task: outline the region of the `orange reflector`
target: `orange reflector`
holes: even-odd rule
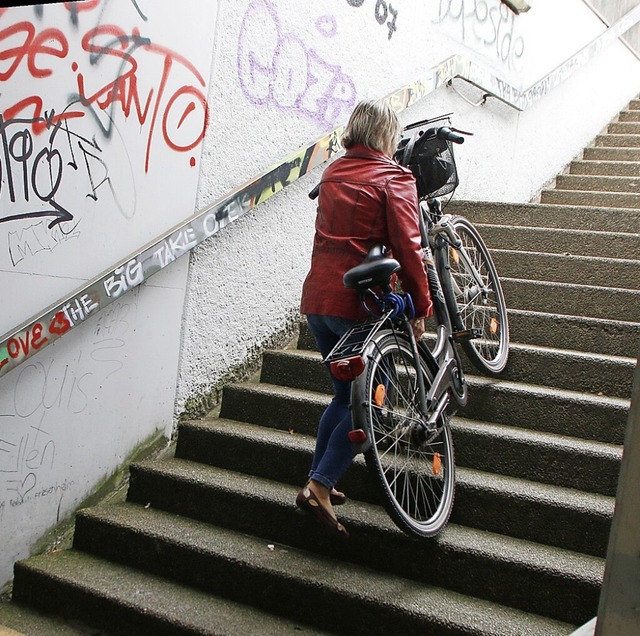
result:
[[[494,335],[498,333],[499,329],[499,324],[497,320],[498,319],[492,318],[490,322],[490,333]]]
[[[382,407],[386,396],[386,389],[383,384],[379,384],[376,388],[374,395],[374,400],[377,406]]]
[[[334,361],[330,363],[330,368],[332,373],[338,380],[345,381],[350,381],[362,373],[365,367],[364,359],[360,356],[355,356],[348,358]]]
[[[460,260],[459,253],[456,249],[452,248],[451,247],[450,253],[451,259],[456,265],[459,264]]]
[[[439,453],[435,453],[433,457],[432,465],[433,473],[436,477],[437,476],[439,475],[442,469],[442,461],[441,457]]]

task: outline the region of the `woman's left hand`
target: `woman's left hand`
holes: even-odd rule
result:
[[[419,340],[426,330],[425,323],[425,318],[417,318],[410,321],[413,332],[416,339]]]

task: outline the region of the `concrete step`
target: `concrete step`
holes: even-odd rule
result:
[[[626,177],[640,177],[640,162],[610,161],[590,161],[578,160],[571,162],[569,170],[570,174],[621,176]]]
[[[629,405],[629,400],[520,383],[509,382],[472,376],[468,379],[470,387],[469,404],[458,413],[465,417],[538,431],[563,434],[568,436],[614,444],[623,444]],[[329,395],[261,383],[260,385],[228,385],[224,390],[221,417],[307,435],[314,435],[317,422],[329,402]]]
[[[436,549],[426,550],[416,543],[398,543],[398,563],[391,564],[398,574],[385,573],[358,564],[376,531],[371,519],[353,520],[352,527],[362,540],[348,550],[344,545],[324,547],[322,555],[284,544],[276,538],[293,515],[295,525],[315,529],[290,509],[282,510],[279,485],[257,480],[264,496],[258,504],[259,510],[265,514],[265,524],[259,526],[270,538],[250,536],[160,511],[127,505],[107,510],[94,510],[79,521],[102,539],[99,543],[92,539],[90,548],[108,554],[109,558],[138,562],[145,567],[160,567],[153,562],[159,561],[178,578],[192,580],[197,577],[196,585],[278,612],[287,612],[332,632],[342,634],[395,633],[492,634],[515,633],[530,621],[534,634],[545,632],[538,629],[552,629],[551,633],[566,633],[566,626],[507,607],[498,608],[502,616],[485,624],[491,603],[443,588],[449,579],[448,572],[434,584],[420,579],[438,579],[435,569],[445,565]],[[239,487],[231,480],[224,484],[211,482],[211,498],[218,502],[217,509],[232,500],[242,506],[246,496],[246,488]],[[598,577],[600,560],[591,558],[581,561],[591,569],[580,581],[588,594],[589,579]],[[310,595],[314,598],[314,611],[309,613],[309,604],[299,601]],[[422,568],[407,558],[415,547],[415,557],[422,559]],[[377,555],[366,561],[384,562],[384,555]],[[146,540],[144,534],[150,534],[154,541]],[[457,569],[454,562],[446,571]],[[454,530],[453,548],[457,542]]]
[[[607,131],[610,134],[635,135],[640,135],[640,122],[622,122],[613,122],[608,126]]]
[[[623,259],[602,257],[582,256],[526,251],[495,249],[491,253],[499,275],[506,277],[569,283],[574,282],[587,285],[636,289],[640,289],[640,260]]]
[[[625,110],[621,111],[618,118],[620,122],[640,122],[640,112],[637,110]]]
[[[640,251],[640,234],[622,233],[610,231],[585,231],[577,229],[568,229],[502,225],[476,224],[478,229],[490,250],[502,249],[515,251],[582,256],[636,260]],[[559,194],[573,196],[572,192],[562,192]],[[560,191],[547,191],[554,194]]]
[[[536,311],[509,309],[508,313],[509,317],[511,343],[528,343],[532,345],[573,350],[608,355],[637,358],[640,351],[640,323],[555,314]]]
[[[455,523],[597,556],[605,556],[621,454],[620,447],[562,437],[558,435],[534,433],[455,417],[452,422],[457,458],[456,486],[457,500],[452,519]],[[226,420],[184,422],[179,433],[186,439],[176,452],[178,458],[300,487],[300,477],[308,470],[315,442],[311,436],[292,435],[258,426]],[[360,457],[340,484],[352,501],[379,503],[378,490]],[[494,515],[499,508],[511,510],[517,505],[522,515]],[[277,440],[278,449],[271,460],[263,452],[265,447],[275,445]],[[569,532],[571,527],[581,527],[581,533]],[[568,531],[557,532],[560,527]]]
[[[562,205],[596,207],[625,208],[629,208],[635,210],[640,210],[640,193],[623,193],[601,192],[594,192],[574,190],[542,190],[541,195],[541,202],[551,204]]]
[[[97,627],[91,627],[76,620],[66,620],[53,614],[46,614],[13,602],[5,601],[0,601],[0,636],[110,636],[105,630]]]
[[[640,234],[640,221],[637,212],[623,208],[617,209],[576,206],[563,206],[535,203],[524,204],[510,203],[495,203],[480,201],[458,201],[454,199],[448,205],[445,211],[464,216],[481,229],[485,224],[493,225],[521,226],[539,228],[557,228],[565,230],[599,231]],[[509,249],[508,245],[503,248]]]
[[[464,526],[481,521],[482,529],[499,533],[529,541],[534,541],[572,550],[577,544],[575,534],[580,534],[583,540],[578,552],[604,558],[606,553],[614,503],[613,498],[581,493],[498,475],[465,469],[457,482],[456,503],[450,522]],[[526,531],[525,524],[531,522],[538,513],[547,524],[540,533]],[[529,503],[530,498],[536,498],[536,507]]]
[[[156,576],[75,550],[68,550],[32,558],[16,564],[14,596],[17,601],[47,612],[55,612],[68,617],[81,619],[99,627],[108,626],[108,633],[146,636],[205,635],[225,634],[239,636],[250,634],[280,635],[318,632],[298,622],[280,618],[266,612],[253,609],[241,600],[234,602],[170,581],[161,574]]]
[[[509,381],[526,382],[555,388],[630,399],[632,393],[633,377],[636,364],[636,357],[620,357],[520,344],[514,342],[510,346],[509,359],[506,371],[501,377]],[[473,372],[470,366],[467,373]]]
[[[474,469],[487,476],[486,489],[490,492],[493,488],[491,481],[499,476],[514,478],[527,487],[511,485],[513,494],[531,489],[534,483],[546,493],[542,498],[551,497],[561,499],[567,511],[574,509],[577,501],[587,502],[586,514],[594,513],[590,522],[599,523],[604,519],[608,523],[616,490],[622,452],[622,446],[587,440],[583,440],[550,432],[540,432],[455,416],[452,421],[457,465],[467,469]],[[534,522],[536,530],[532,535],[536,541],[593,554],[594,546],[599,545],[596,555],[603,556],[608,532],[599,534],[598,540],[590,539],[579,546],[574,537],[558,545],[557,538],[541,539],[539,526]],[[472,525],[506,534],[511,532],[505,528],[487,527],[474,520]],[[527,514],[528,524],[533,519]],[[464,523],[469,523],[466,517]]]
[[[508,309],[511,342],[551,348],[565,348],[569,350],[624,357],[637,357],[640,345],[640,323],[601,319],[513,309]],[[297,346],[301,350],[316,351],[316,345],[305,322],[301,322]]]
[[[630,399],[636,358],[604,355],[513,342],[510,347],[509,361],[501,379],[590,393]],[[261,373],[261,382],[299,389],[331,393],[329,374],[320,362],[320,355],[314,352],[293,350],[265,351]],[[463,355],[463,364],[466,374],[471,376],[480,374]]]
[[[619,147],[632,148],[636,148],[640,147],[640,135],[634,134],[606,134],[602,135],[598,135],[595,139],[595,145],[601,147],[614,148]]]
[[[132,494],[132,503],[150,503],[149,510],[158,508],[239,532],[257,534],[263,552],[266,543],[287,545],[340,559],[345,564],[365,564],[383,580],[386,575],[401,575],[415,584],[436,585],[460,594],[471,594],[491,602],[569,622],[579,622],[597,600],[597,593],[604,559],[451,524],[435,539],[417,542],[395,528],[382,508],[363,502],[354,502],[341,508],[338,514],[351,533],[350,541],[336,543],[312,520],[300,519],[294,510],[293,501],[297,489],[274,482],[232,473],[194,463],[175,460],[159,471],[156,465],[149,465],[146,476],[136,473],[137,484]],[[133,546],[127,539],[113,547],[113,558],[138,559],[148,562],[140,553],[144,548]],[[555,607],[548,594],[552,589],[555,594],[586,594],[577,607]],[[110,549],[106,538],[100,539],[95,531],[84,533],[78,520],[78,532],[89,537],[95,550]],[[329,564],[320,567],[321,576],[330,576],[333,565]],[[198,497],[190,495],[194,483],[198,483]],[[506,586],[506,579],[514,581]]]
[[[556,189],[561,190],[578,190],[587,192],[636,193],[640,193],[640,176],[601,176],[568,174],[570,175],[559,175],[556,179]]]
[[[636,290],[573,284],[515,279],[503,277],[501,282],[508,307],[514,309],[607,319],[618,319],[630,322],[640,322],[640,290]]]
[[[617,445],[623,444],[629,406],[628,400],[578,392],[477,377],[473,377],[469,380],[470,392],[468,405],[458,411],[458,415],[476,420],[526,429],[532,431],[555,433],[565,436]]]
[[[591,147],[585,148],[583,152],[583,159],[588,160],[617,161],[629,161],[636,162],[640,161],[640,148],[624,147],[618,147],[612,148],[597,146]]]
[[[221,418],[256,424],[279,430],[287,431],[293,434],[315,435],[317,423],[330,401],[330,395],[325,392],[321,393],[262,383],[258,384],[233,384],[224,386],[220,414]]]

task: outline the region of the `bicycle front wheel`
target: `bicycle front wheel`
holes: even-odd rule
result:
[[[381,484],[385,508],[396,525],[407,534],[420,537],[433,536],[443,529],[450,516],[454,498],[455,467],[451,433],[446,416],[442,415],[433,430],[426,431],[418,400],[416,369],[410,343],[405,335],[394,332],[382,335],[374,341],[372,354],[363,373],[353,383],[352,408],[359,410],[353,419],[361,418],[372,443],[371,447],[365,454],[367,466]],[[421,359],[420,369],[428,389],[433,377]]]
[[[451,222],[461,242],[460,248],[449,245],[448,264],[448,275],[442,275],[442,286],[455,331],[478,331],[475,338],[461,338],[461,345],[471,361],[478,369],[492,375],[496,375],[503,371],[507,363],[509,347],[509,327],[505,299],[495,265],[483,240],[475,227],[464,217],[454,216]]]

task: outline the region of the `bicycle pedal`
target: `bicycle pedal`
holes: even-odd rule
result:
[[[466,330],[462,330],[454,332],[452,337],[455,342],[459,342],[464,340],[468,340],[475,339],[482,337],[482,330],[477,328],[474,328]]]

